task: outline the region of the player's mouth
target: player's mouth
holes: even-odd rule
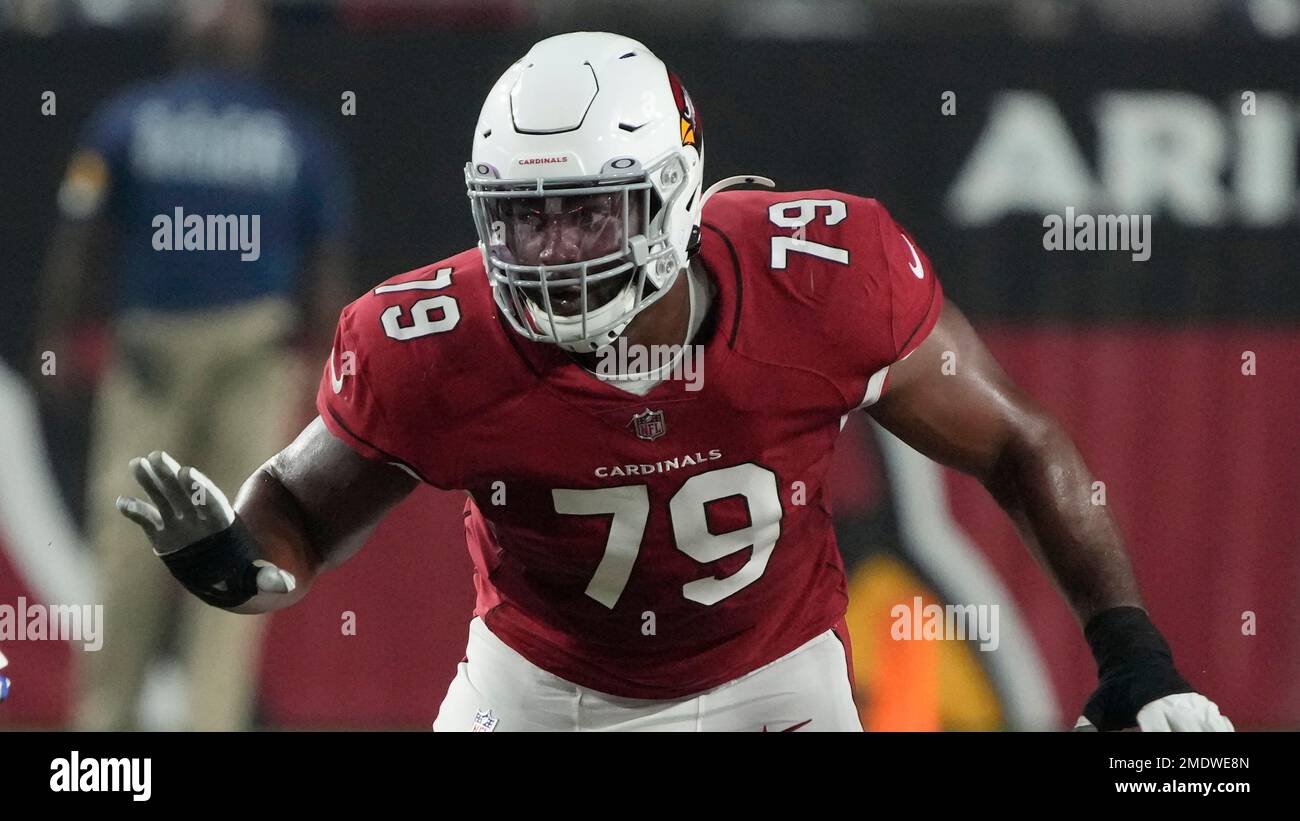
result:
[[[582,287],[578,284],[558,287],[552,286],[549,290],[550,310],[556,316],[561,317],[578,316],[582,310]],[[606,280],[587,283],[587,311],[592,311],[604,305],[617,296],[627,283],[627,277],[619,276]],[[525,286],[530,299],[543,308],[545,304],[538,288]]]

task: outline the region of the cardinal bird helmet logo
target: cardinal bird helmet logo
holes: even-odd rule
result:
[[[699,118],[690,97],[675,74],[669,72],[669,80],[672,93],[678,109],[680,118],[681,140],[683,146],[690,145],[702,150]]]

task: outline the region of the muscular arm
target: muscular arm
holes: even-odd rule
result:
[[[977,477],[1012,518],[1025,541],[1064,593],[1082,625],[1100,611],[1123,605],[1141,606],[1138,589],[1117,527],[1106,506],[1091,504],[1093,477],[1061,423],[1008,379],[959,310],[949,301],[930,335],[910,356],[890,368],[888,390],[869,411],[885,428],[928,457]],[[945,352],[955,354],[955,373],[943,373]]]
[[[255,538],[263,557],[293,574],[298,585],[291,593],[277,595],[262,593],[232,611],[252,614],[287,607],[302,598],[319,572],[340,564],[362,547],[384,515],[411,492],[419,482],[397,467],[362,457],[328,432],[318,417],[299,434],[295,441],[265,464],[242,485],[234,507]]]

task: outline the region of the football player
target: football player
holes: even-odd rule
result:
[[[302,598],[313,579],[360,548],[381,518],[419,483],[467,491],[464,521],[478,596],[466,653],[434,724],[434,730],[859,730],[849,678],[845,575],[833,535],[825,478],[835,440],[849,414],[862,410],[927,456],[978,477],[1012,517],[1073,606],[1099,665],[1100,683],[1080,721],[1100,729],[1220,730],[1232,725],[1175,670],[1169,647],[1146,613],[1109,509],[1090,504],[1092,476],[1062,426],[1007,378],[942,289],[922,247],[874,200],[831,190],[721,192],[763,178],[737,176],[704,188],[701,119],[683,85],[643,44],[614,34],[579,32],[541,40],[497,81],[482,108],[465,174],[478,247],[386,281],[344,309],[317,397],[318,419],[246,481],[234,505],[199,472],[158,451],[131,464],[150,500],[119,498],[118,509],[146,530],[158,555],[184,587],[212,605],[247,614],[285,607]],[[610,351],[675,350],[657,369],[607,367]],[[697,357],[698,382],[676,378],[686,355]]]

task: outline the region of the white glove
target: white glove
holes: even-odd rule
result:
[[[1145,732],[1235,732],[1234,727],[1229,719],[1221,714],[1217,705],[1199,693],[1188,692],[1175,694],[1156,699],[1142,707],[1137,714],[1138,730]],[[1096,731],[1094,725],[1081,715],[1075,726],[1076,731]]]
[[[1137,714],[1140,729],[1145,732],[1234,732],[1232,722],[1221,714],[1217,705],[1199,693],[1180,693],[1158,699],[1146,705]]]
[[[142,528],[150,540],[156,555],[163,556],[177,551],[230,527],[235,520],[235,512],[224,493],[200,471],[190,466],[182,466],[166,452],[154,451],[145,458],[134,457],[129,463],[135,478],[152,500],[152,504],[134,497],[117,497],[116,509]],[[257,588],[261,592],[279,594],[291,592],[296,587],[293,575],[264,560],[258,560]]]

